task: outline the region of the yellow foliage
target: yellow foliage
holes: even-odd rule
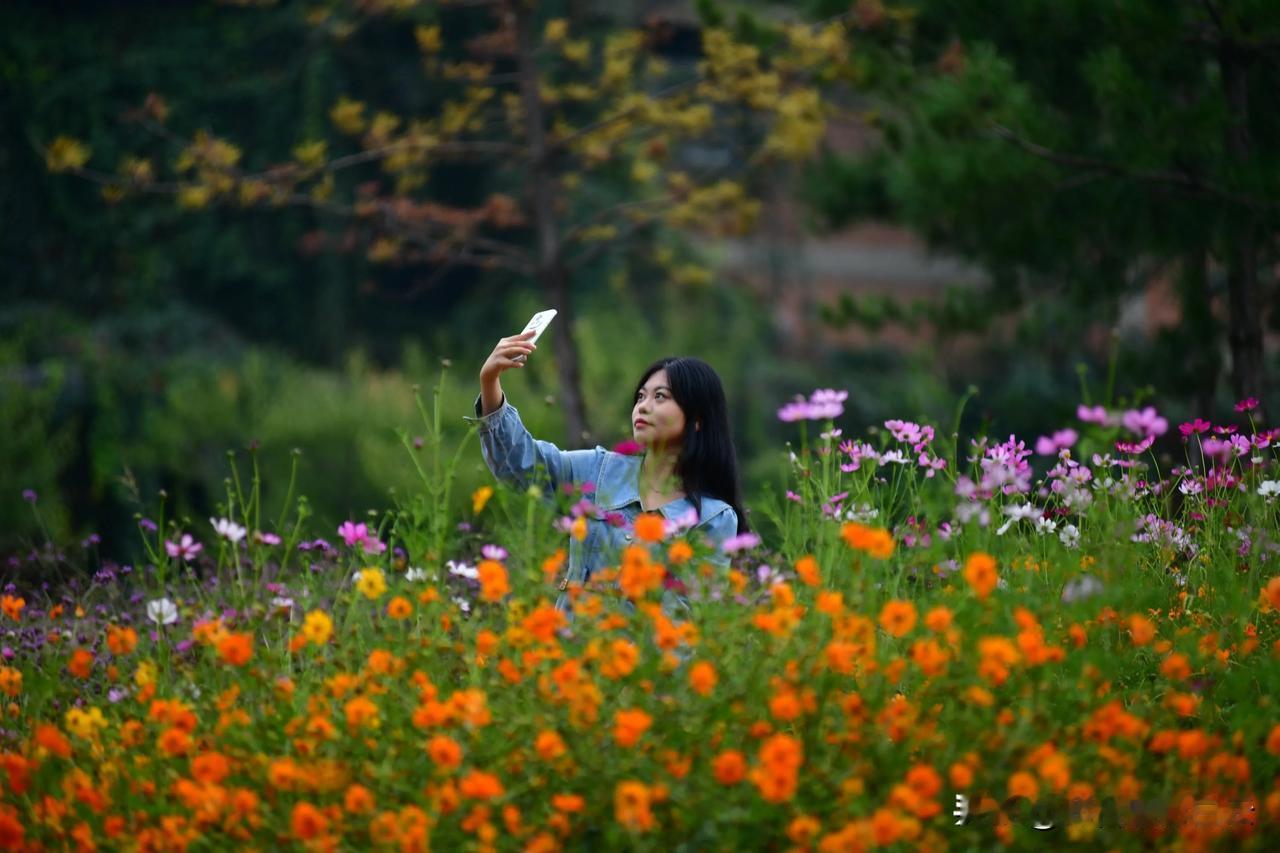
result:
[[[558,44],[562,42],[567,38],[568,32],[568,23],[566,19],[562,18],[548,20],[544,28],[544,40],[549,44]]]
[[[45,150],[46,167],[52,172],[63,172],[81,168],[88,160],[90,156],[90,149],[83,143],[70,137],[60,136],[53,141]]]
[[[364,115],[365,104],[342,96],[331,109],[329,115],[330,119],[340,132],[351,135],[359,134],[365,129],[366,123]]]
[[[568,41],[564,42],[561,50],[562,54],[567,61],[577,64],[583,64],[590,58],[590,45],[589,41],[582,39],[583,40]]]
[[[208,185],[200,184],[186,185],[178,191],[177,200],[179,206],[190,209],[199,209],[205,207],[211,199],[213,194],[211,189]]]
[[[293,150],[294,157],[301,165],[309,169],[319,169],[326,161],[326,143],[323,139],[298,144]]]
[[[415,30],[415,37],[418,45],[421,50],[426,53],[434,53],[440,50],[442,46],[441,29],[437,24],[432,26],[418,26]]]

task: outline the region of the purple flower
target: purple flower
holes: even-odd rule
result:
[[[891,419],[884,422],[885,428],[889,430],[895,440],[913,445],[913,450],[920,452],[934,437],[934,429],[930,426],[922,426],[913,422]]]
[[[149,532],[155,532],[158,528],[155,522],[148,518],[143,518],[139,520],[139,526],[143,529]]]
[[[1154,407],[1148,406],[1140,410],[1130,410],[1125,412],[1122,418],[1122,426],[1141,437],[1158,437],[1168,431],[1168,420],[1158,415]]]
[[[265,533],[259,531],[254,533],[254,538],[263,544],[270,546],[279,545],[282,540],[278,535],[269,532]]]
[[[1041,436],[1036,443],[1036,453],[1043,456],[1057,456],[1060,450],[1074,446],[1078,439],[1078,434],[1074,429],[1067,428],[1053,432],[1052,436]]]
[[[793,501],[798,503],[802,503],[802,497],[791,490],[786,490],[786,498]]]
[[[192,536],[184,533],[177,542],[166,540],[165,545],[166,554],[171,557],[179,558],[185,561],[191,561],[202,551],[203,546],[194,540]]]
[[[1241,413],[1257,409],[1259,405],[1259,400],[1254,397],[1248,397],[1235,404],[1234,410]]]
[[[38,496],[35,490],[29,489],[24,489],[22,492],[22,499],[32,504],[37,503]]]

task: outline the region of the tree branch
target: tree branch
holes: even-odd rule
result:
[[[1189,192],[1210,195],[1256,210],[1276,207],[1277,203],[1259,197],[1241,194],[1193,175],[1184,173],[1133,169],[1122,165],[1099,159],[1060,152],[1023,138],[1007,127],[997,124],[990,127],[994,134],[1028,153],[1055,164],[1153,184],[1165,185]]]

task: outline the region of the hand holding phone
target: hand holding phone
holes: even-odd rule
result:
[[[522,336],[531,331],[534,335],[526,343],[535,344],[543,332],[558,312],[554,309],[549,309],[535,313],[521,333]],[[528,359],[526,355],[522,354],[517,356],[512,360],[522,363]]]
[[[529,354],[536,349],[536,341],[557,312],[553,309],[536,313],[520,334],[500,339],[481,369],[480,376],[482,383],[496,381],[501,372],[514,367],[523,367]]]

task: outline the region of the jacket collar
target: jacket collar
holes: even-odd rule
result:
[[[602,511],[615,511],[634,502],[641,503],[638,487],[640,469],[643,457],[607,452],[602,467],[597,489],[595,502]],[[705,523],[728,507],[726,503],[710,496],[704,496],[699,507],[698,525]],[[680,498],[657,509],[665,519],[674,520],[687,511],[693,504],[688,498]]]

